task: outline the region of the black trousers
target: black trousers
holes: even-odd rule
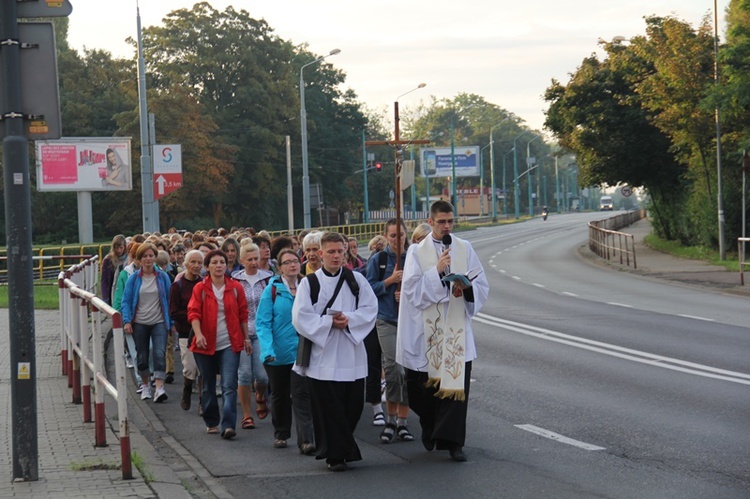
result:
[[[308,378],[300,376],[292,370],[293,364],[285,365],[273,365],[265,364],[265,368],[269,378],[271,411],[275,439],[288,440],[291,436],[292,416],[294,416],[295,427],[298,447],[305,443],[314,443],[314,439],[309,384]]]
[[[420,372],[404,369],[410,408],[419,416],[423,441],[434,441],[437,449],[442,450],[448,449],[452,445],[464,446],[466,435],[466,422],[468,406],[472,362],[466,362],[465,367],[465,380],[464,384],[465,396],[465,401],[458,401],[451,399],[445,399],[434,397],[439,387],[425,387],[429,375],[425,372]]]
[[[364,379],[352,381],[328,381],[309,378],[317,459],[356,461],[362,460],[361,454],[353,435],[363,409],[364,400]]]
[[[373,330],[365,338],[364,343],[367,354],[368,362],[368,373],[365,386],[365,398],[366,402],[372,405],[381,402],[381,387],[382,365],[382,351],[378,336],[377,328],[373,326]]]

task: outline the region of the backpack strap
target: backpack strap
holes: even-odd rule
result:
[[[379,269],[379,281],[383,281],[385,276],[387,264],[387,253],[384,249],[378,253]]]
[[[316,274],[312,272],[312,274],[305,275],[309,282],[310,288],[310,292],[311,302],[313,306],[317,303],[320,291],[320,284]]]
[[[355,298],[355,308],[358,308],[359,298],[359,285],[352,270],[346,267],[342,267],[342,273],[332,296],[328,303],[324,309],[324,313],[330,308],[338,294],[344,281],[346,282]],[[320,283],[315,273],[305,276],[309,280],[310,288],[311,303],[314,305],[317,303],[320,291]]]

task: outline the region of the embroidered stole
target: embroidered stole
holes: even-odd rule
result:
[[[446,286],[448,305],[446,315],[444,306],[445,300],[430,306],[422,312],[424,337],[426,345],[426,359],[428,363],[428,377],[427,386],[435,386],[439,387],[436,397],[451,398],[461,401],[465,400],[464,386],[465,346],[466,339],[465,330],[465,306],[463,297],[455,297]],[[420,265],[423,273],[430,271],[435,272],[438,256],[431,236],[427,236],[419,245],[417,249]],[[454,238],[450,249],[451,261],[450,272],[463,274],[467,273],[467,249],[463,242]]]

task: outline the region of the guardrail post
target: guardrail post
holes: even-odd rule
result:
[[[104,353],[101,338],[101,313],[96,307],[92,307],[92,314],[93,336],[92,340],[93,346],[94,368],[95,419],[95,447],[106,447],[106,421],[104,393],[104,388],[102,384],[99,380],[99,375],[105,373],[104,362]]]
[[[83,422],[92,422],[92,410],[90,384],[90,370],[88,365],[90,352],[89,345],[89,334],[90,328],[88,327],[88,302],[85,300],[81,300],[81,306],[79,307],[80,321],[80,340],[79,342],[81,355],[80,358],[80,374],[83,409]]]
[[[118,414],[119,422],[119,432],[121,452],[122,470],[123,479],[133,479],[132,469],[131,453],[129,433],[129,421],[127,407],[127,397],[126,370],[124,356],[124,342],[122,318],[121,314],[118,312],[112,316],[113,324],[113,332],[115,363]]]
[[[67,375],[68,370],[67,359],[68,361],[67,337],[66,333],[67,319],[66,321],[67,314],[66,314],[68,305],[66,298],[67,294],[65,291],[66,288],[64,282],[64,274],[60,273],[58,280],[58,297],[60,316],[61,338],[60,337],[61,345],[61,353],[62,375]]]
[[[71,345],[70,344],[69,358],[70,356],[69,373],[70,378],[69,386],[72,386],[72,402],[75,404],[81,404],[80,367],[80,359],[75,347],[79,344],[80,328],[80,315],[77,309],[80,307],[77,297],[71,296],[71,328],[69,332]]]

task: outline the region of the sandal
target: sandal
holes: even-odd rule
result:
[[[387,423],[385,427],[381,433],[379,437],[382,443],[386,444],[392,442],[395,437],[396,429],[396,425],[391,423]]]
[[[397,431],[398,438],[402,441],[412,441],[414,440],[414,436],[413,436],[405,425],[400,425],[402,426],[398,426]]]
[[[215,426],[211,427],[207,427],[206,432],[208,434],[219,434],[219,428]]]
[[[241,423],[241,428],[244,429],[255,429],[255,426],[254,421],[252,416],[248,416],[243,419]]]
[[[373,420],[372,425],[375,426],[384,426],[386,422],[385,417],[383,412],[378,412],[373,416]]]
[[[255,391],[255,400],[257,405],[256,412],[259,419],[263,420],[268,416],[269,412],[267,402],[267,398],[264,391]]]

